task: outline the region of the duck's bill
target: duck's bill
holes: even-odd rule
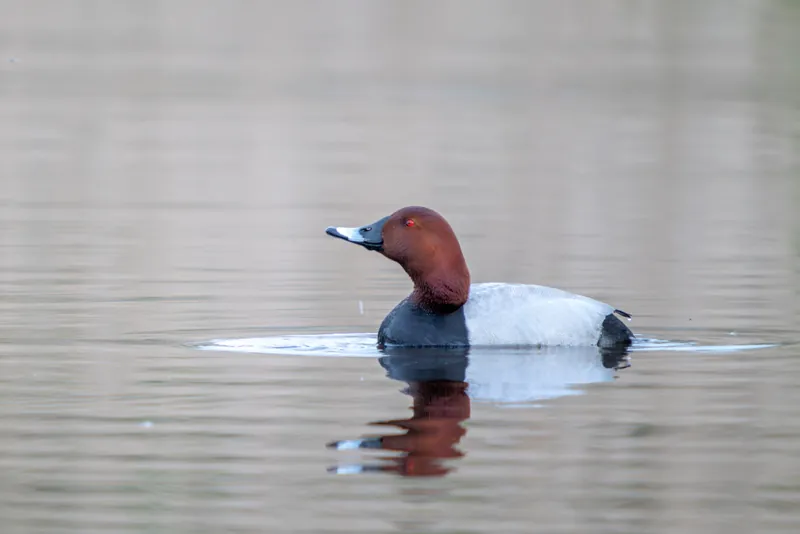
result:
[[[382,251],[383,247],[383,242],[382,233],[383,227],[388,217],[386,217],[369,225],[355,228],[345,227],[329,227],[325,230],[327,234],[365,247],[370,250]]]

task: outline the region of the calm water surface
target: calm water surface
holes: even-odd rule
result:
[[[425,532],[794,533],[800,531],[800,192],[800,5],[791,1],[422,3],[76,2],[0,0],[0,461],[0,522],[3,534],[118,532]],[[475,281],[538,283],[587,294],[634,313],[633,329],[644,337],[674,342],[612,359],[587,350],[449,354],[433,359],[375,353],[368,338],[388,310],[410,290],[408,280],[392,262],[323,235],[326,225],[363,225],[412,202],[445,213],[460,237]],[[331,342],[336,354],[196,350],[210,340],[359,333]],[[694,350],[706,346],[776,344],[759,350]]]

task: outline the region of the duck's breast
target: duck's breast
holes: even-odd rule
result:
[[[615,310],[612,306],[590,298],[549,287],[533,285],[493,283],[471,285],[469,299],[463,308],[470,346],[491,345],[529,345],[566,346],[597,345],[606,317]]]
[[[378,333],[378,345],[429,347],[434,346],[464,347],[469,345],[469,341],[463,307],[450,314],[440,315],[422,309],[412,302],[410,298],[406,298],[397,305],[384,319],[380,326]]]

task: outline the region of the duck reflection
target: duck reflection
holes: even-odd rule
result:
[[[389,378],[405,382],[409,386],[402,391],[412,397],[412,414],[410,418],[371,422],[370,425],[397,428],[405,432],[387,434],[356,440],[348,440],[329,443],[329,447],[341,450],[352,449],[377,449],[399,453],[395,456],[380,458],[382,463],[375,465],[355,465],[334,467],[330,470],[337,473],[354,473],[372,471],[389,472],[405,476],[442,476],[452,469],[442,464],[442,460],[464,456],[456,447],[466,432],[461,423],[470,417],[470,399],[467,393],[466,371],[468,366],[467,349],[386,348],[379,362],[386,370]]]
[[[412,397],[412,414],[410,418],[370,422],[372,426],[399,428],[403,433],[390,433],[354,440],[345,440],[329,443],[327,447],[339,450],[372,449],[397,453],[393,456],[378,457],[375,464],[338,465],[329,469],[332,473],[345,474],[372,472],[385,472],[405,476],[444,476],[454,468],[442,461],[464,456],[457,446],[467,432],[462,423],[470,417],[471,399],[499,403],[523,403],[581,393],[574,385],[613,380],[617,371],[629,366],[627,351],[623,349],[614,351],[602,350],[595,347],[565,348],[517,349],[482,351],[463,349],[401,348],[384,348],[384,356],[379,359],[389,378],[408,383],[403,392]]]

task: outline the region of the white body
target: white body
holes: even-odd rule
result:
[[[533,285],[494,283],[472,284],[468,300],[463,307],[470,346],[510,345],[573,346],[597,345],[603,322],[615,310],[612,306],[590,298],[549,287]]]

